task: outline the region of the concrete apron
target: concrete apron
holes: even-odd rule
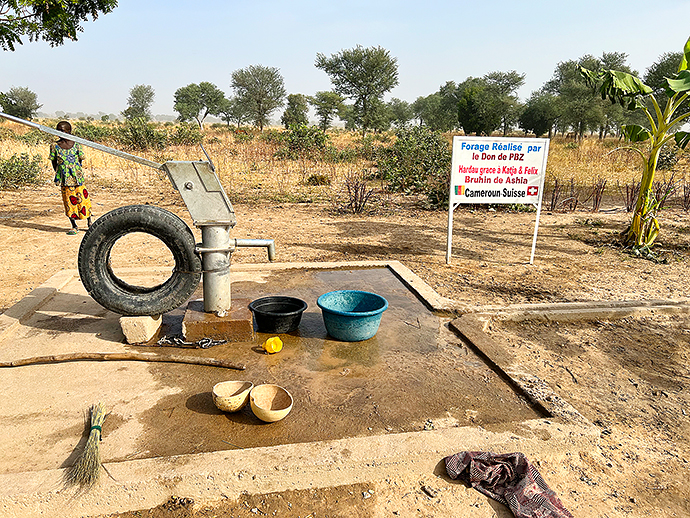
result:
[[[519,365],[482,331],[492,314],[504,318],[539,317],[552,319],[591,318],[593,309],[598,309],[601,318],[645,311],[688,311],[687,304],[666,301],[522,306],[511,308],[473,308],[440,296],[399,262],[233,265],[234,279],[253,278],[265,272],[285,270],[386,267],[430,310],[438,314],[465,314],[450,322],[450,327],[496,371],[548,418],[509,423],[493,433],[481,427],[452,424],[448,428],[393,433],[221,451],[144,458],[147,452],[136,451],[136,437],[144,432],[137,416],[164,398],[174,396],[175,388],[157,385],[153,390],[144,382],[152,376],[145,362],[84,362],[1,369],[0,389],[6,398],[1,408],[0,441],[0,508],[3,516],[83,516],[149,508],[163,503],[172,495],[191,497],[198,503],[237,498],[241,492],[258,493],[325,487],[384,479],[398,472],[426,475],[443,473],[442,458],[462,450],[520,451],[529,456],[559,460],[572,452],[594,449],[599,432],[544,382],[530,375],[528,366]],[[78,351],[91,337],[98,338],[98,352],[123,352],[124,346],[116,315],[101,308],[86,295],[75,271],[61,271],[0,316],[0,361]],[[103,397],[104,390],[111,401],[126,395],[128,403],[116,431],[105,438],[111,458],[98,486],[83,494],[63,487],[64,468],[45,469],[45,465],[69,466],[83,446],[85,410]],[[70,350],[65,350],[65,333],[72,337]],[[18,434],[23,438],[21,442],[5,440]],[[149,276],[156,272],[142,269],[139,273]]]

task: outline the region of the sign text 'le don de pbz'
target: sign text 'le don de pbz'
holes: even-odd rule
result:
[[[453,211],[459,204],[518,204],[532,204],[537,206],[537,213],[530,264],[533,263],[538,228],[549,143],[549,139],[521,138],[453,137],[452,171],[450,182],[448,242],[446,262],[450,263],[452,240]]]

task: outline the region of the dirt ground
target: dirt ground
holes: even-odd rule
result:
[[[440,294],[475,306],[523,303],[604,300],[690,299],[687,265],[690,258],[690,214],[666,210],[661,217],[662,231],[657,249],[665,263],[634,259],[611,245],[616,232],[623,229],[629,215],[614,206],[601,213],[543,213],[534,265],[528,265],[535,213],[461,209],[455,212],[452,265],[445,264],[447,213],[425,211],[404,200],[386,200],[367,215],[340,214],[330,206],[317,204],[235,205],[238,223],[233,238],[275,238],[278,261],[343,261],[365,259],[400,260]],[[602,430],[597,456],[543,460],[539,468],[575,516],[689,516],[690,430],[688,424],[690,376],[688,365],[690,322],[686,316],[656,316],[570,325],[563,324],[494,322],[490,333]],[[475,515],[452,507],[452,485],[430,473],[423,480],[402,476],[375,484],[264,495],[249,495],[211,507],[200,507],[182,499],[173,499],[162,507],[123,515],[156,517],[209,516],[408,516]],[[60,196],[53,187],[0,193],[0,284],[0,312],[5,310],[62,268],[76,268],[80,237],[64,234],[70,225],[62,212]],[[145,192],[92,189],[96,217],[120,205],[150,203],[170,209],[192,224],[177,194],[165,185]],[[170,259],[153,249],[131,246],[117,257],[118,264],[133,266],[159,265]],[[233,255],[233,262],[264,262],[266,251],[242,249]],[[503,507],[478,497],[477,506],[484,506],[483,516],[511,516]],[[441,493],[431,498],[421,486]]]
[[[690,212],[664,211],[661,217],[662,230],[656,249],[668,264],[636,260],[609,245],[628,220],[628,214],[614,206],[606,212],[542,213],[534,265],[528,265],[536,213],[459,209],[455,211],[452,264],[446,265],[447,212],[419,210],[411,201],[387,199],[371,213],[362,215],[342,214],[322,204],[234,205],[238,222],[231,236],[239,238],[275,238],[278,262],[313,261],[400,260],[442,295],[474,305],[601,300],[677,299],[690,298],[690,284],[687,280],[687,262],[690,257]],[[5,310],[61,268],[76,268],[80,236],[68,236],[69,223],[64,215],[60,195],[52,185],[28,190],[0,192],[0,248],[2,256],[0,311]],[[165,185],[144,191],[94,190],[94,217],[120,206],[139,203],[149,203],[170,209],[191,224],[188,214],[177,193]],[[164,263],[161,254],[133,246],[139,253],[123,255],[119,264],[133,266]],[[266,262],[265,250],[242,249],[233,255],[233,262]],[[200,242],[200,231],[194,229]]]
[[[491,335],[530,366],[533,374],[548,381],[552,387],[601,430],[599,449],[603,459],[591,459],[588,468],[575,475],[598,491],[603,490],[620,508],[635,515],[643,510],[654,510],[663,516],[690,516],[690,484],[688,480],[690,468],[690,321],[687,316],[657,315],[611,321],[580,322],[573,324],[538,322],[499,322],[492,325]]]

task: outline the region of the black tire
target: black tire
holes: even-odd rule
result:
[[[183,305],[196,289],[200,281],[202,267],[200,258],[195,251],[195,240],[191,229],[176,215],[159,207],[144,205],[134,205],[117,208],[97,219],[85,234],[80,246],[78,258],[78,269],[83,284],[87,291],[100,305],[113,312],[128,316],[149,315],[160,315]],[[175,259],[175,267],[170,278],[160,285],[153,287],[143,287],[130,285],[117,277],[110,267],[110,254],[116,241],[126,235],[134,232],[147,233],[161,240],[169,249]]]

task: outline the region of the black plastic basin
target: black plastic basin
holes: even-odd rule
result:
[[[253,312],[255,321],[259,332],[272,333],[286,333],[294,331],[299,327],[303,312],[308,308],[307,303],[300,299],[286,296],[268,296],[252,301],[249,305],[249,309]]]

